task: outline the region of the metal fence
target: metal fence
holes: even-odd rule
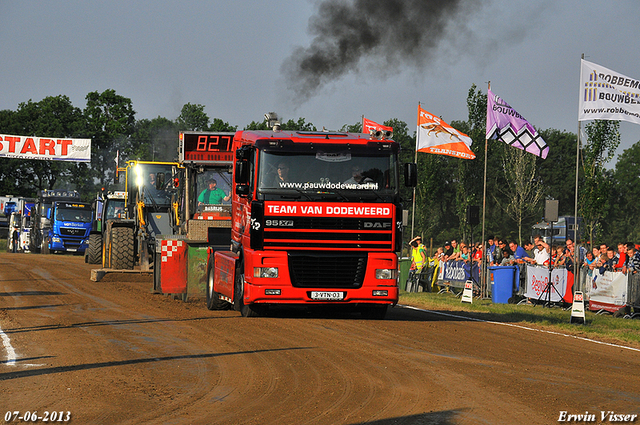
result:
[[[449,291],[456,293],[460,293],[464,288],[465,280],[448,279],[440,273],[444,269],[448,266],[452,266],[453,264],[440,263],[439,265],[429,265],[424,267],[419,275],[410,274],[408,279],[406,288],[408,292],[427,292],[438,291],[442,292]],[[640,273],[628,275],[626,300],[627,298],[627,306],[631,307],[640,315]],[[591,290],[593,273],[588,267],[581,267],[579,271],[579,277],[577,282],[573,288],[573,292],[580,291],[585,295],[585,300],[588,301]],[[517,297],[523,297],[526,292],[527,278],[527,269],[525,265],[518,265],[519,271],[513,295]],[[487,285],[487,291],[473,291],[479,295],[483,294],[487,297],[490,293],[490,285]],[[480,279],[473,277],[474,289],[480,289]],[[485,282],[491,282],[490,272],[487,268]]]

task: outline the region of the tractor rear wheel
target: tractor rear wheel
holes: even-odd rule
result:
[[[134,265],[134,244],[133,229],[126,227],[117,227],[111,229],[111,244],[110,255],[111,257],[110,266],[115,269],[132,270]]]
[[[103,239],[101,234],[90,234],[88,246],[86,256],[86,262],[90,264],[97,264],[101,263],[102,259],[102,249]]]

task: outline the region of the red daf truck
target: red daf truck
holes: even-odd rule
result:
[[[397,303],[399,290],[397,281],[398,259],[396,252],[401,251],[403,220],[400,192],[399,144],[382,136],[336,132],[284,132],[274,127],[274,131],[238,131],[232,139],[233,181],[231,197],[231,238],[228,248],[209,248],[206,291],[208,309],[223,309],[231,306],[245,316],[263,316],[272,305],[350,305],[359,309],[365,317],[384,318],[388,307]],[[405,185],[416,186],[416,164],[404,164]]]

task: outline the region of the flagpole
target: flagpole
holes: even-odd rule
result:
[[[416,188],[414,185],[413,190],[413,196],[412,213],[412,217],[411,238],[415,237],[414,236],[415,213],[416,199]],[[416,135],[416,142],[414,162],[415,163],[417,168],[417,156],[419,143],[418,142],[420,132],[421,131],[417,130]],[[418,103],[417,122],[417,126],[419,126],[420,118],[419,120],[420,108],[420,102]]]
[[[486,134],[486,128],[485,130],[485,146],[484,169],[483,194],[483,209],[482,226],[481,245],[483,248],[482,258],[481,277],[481,297],[484,298],[487,296],[486,273],[487,264],[486,263],[486,259],[489,248],[486,244],[485,237],[485,230],[486,208],[486,191],[487,169],[487,162],[488,140]],[[488,90],[490,90],[490,80],[488,83]]]
[[[576,158],[575,181],[575,199],[574,222],[574,273],[574,278],[573,293],[575,293],[579,283],[580,265],[578,262],[579,257],[578,252],[578,245],[577,241],[578,237],[578,212],[579,168],[579,161],[581,138],[581,121],[578,119],[578,130],[577,139]],[[582,61],[584,58],[584,52],[581,56],[581,69],[580,73],[582,74]],[[581,88],[579,90],[579,97],[580,93]]]

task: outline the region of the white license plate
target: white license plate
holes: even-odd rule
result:
[[[76,249],[70,249],[72,248],[66,250],[69,252],[75,252],[78,250]]]
[[[311,294],[311,299],[316,300],[340,300],[344,299],[344,294],[343,292],[331,291],[312,291]]]

